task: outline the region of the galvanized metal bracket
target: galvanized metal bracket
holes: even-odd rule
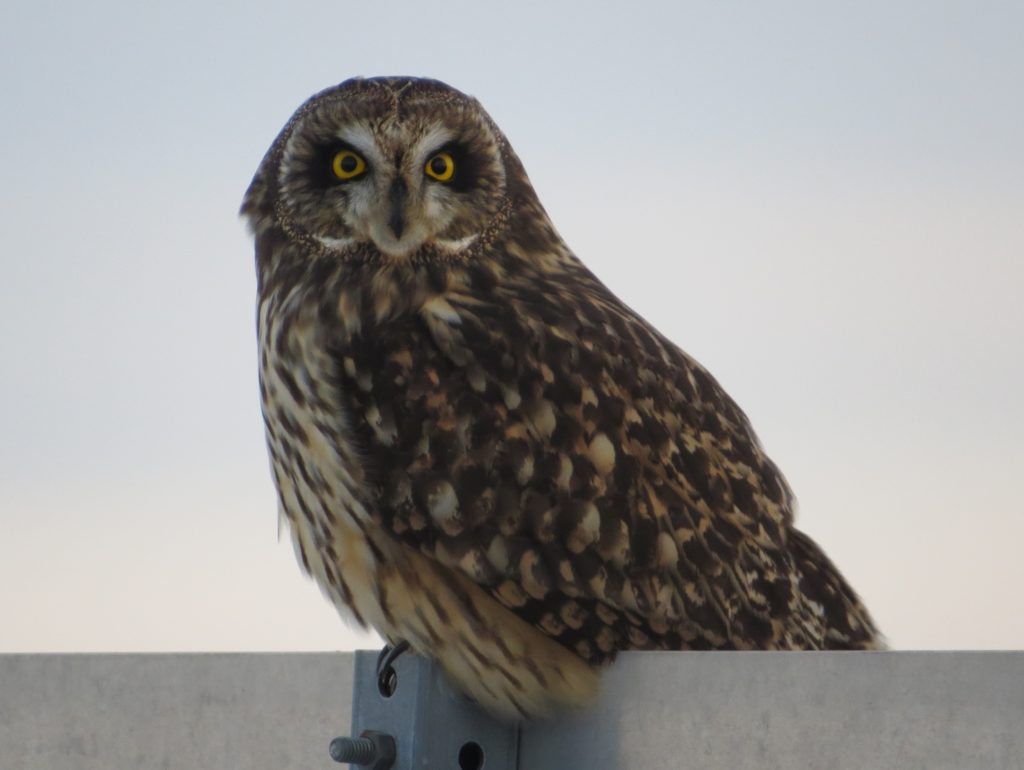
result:
[[[392,736],[395,748],[392,770],[516,770],[518,757],[518,727],[495,720],[451,687],[438,667],[429,660],[409,653],[400,656],[391,663],[392,672],[383,678],[377,675],[378,654],[359,650],[355,655],[352,719],[352,736],[361,736],[364,741],[371,740],[373,735]],[[356,766],[381,768],[374,756],[369,762]]]

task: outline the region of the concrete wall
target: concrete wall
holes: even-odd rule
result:
[[[349,732],[352,685],[352,654],[0,655],[0,769],[5,770],[203,770],[279,770],[339,767],[330,760],[327,750],[331,737]]]
[[[828,770],[1024,768],[1024,653],[635,653],[625,654],[607,675],[601,701],[593,710],[522,728],[518,767],[524,770],[699,768],[746,770],[821,768]],[[109,770],[162,769],[275,770],[337,768],[326,752],[331,738],[350,732],[353,659],[349,653],[320,654],[98,655],[0,655],[0,770]],[[361,697],[377,697],[371,681],[360,685]]]

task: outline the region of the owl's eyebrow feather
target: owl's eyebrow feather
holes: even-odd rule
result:
[[[363,155],[366,160],[378,163],[382,161],[375,139],[371,130],[359,122],[345,127],[335,133],[334,137],[337,141],[347,144],[348,148],[356,151]]]

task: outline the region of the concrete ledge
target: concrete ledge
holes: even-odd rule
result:
[[[521,728],[517,767],[528,770],[587,768],[729,768],[733,770],[778,768],[877,769],[884,768],[1024,768],[1024,652],[887,652],[879,653],[628,653],[608,672],[601,702],[592,710]],[[349,732],[353,686],[353,655],[340,653],[310,654],[102,655],[0,655],[0,770],[106,770],[226,768],[253,770],[340,768],[326,754],[331,738]],[[400,665],[430,666],[414,658]]]
[[[600,704],[591,712],[551,724],[534,726],[525,734],[519,759],[521,768],[694,768],[752,770],[807,768],[829,770],[1024,768],[1024,652],[945,652],[695,653],[629,653],[609,672]]]
[[[331,761],[326,750],[332,736],[345,732],[350,723],[353,654],[319,653],[311,654],[0,655],[0,770],[270,770],[342,768]]]

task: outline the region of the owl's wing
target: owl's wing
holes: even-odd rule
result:
[[[585,272],[568,284],[535,276],[520,285],[449,293],[428,303],[419,316],[388,322],[355,339],[341,369],[358,374],[342,387],[379,504],[375,515],[394,536],[485,586],[498,600],[590,661],[601,661],[623,648],[661,648],[821,646],[821,627],[793,622],[798,600],[792,557],[786,547],[792,502],[783,478],[760,448],[745,416],[705,370],[634,314]]]

